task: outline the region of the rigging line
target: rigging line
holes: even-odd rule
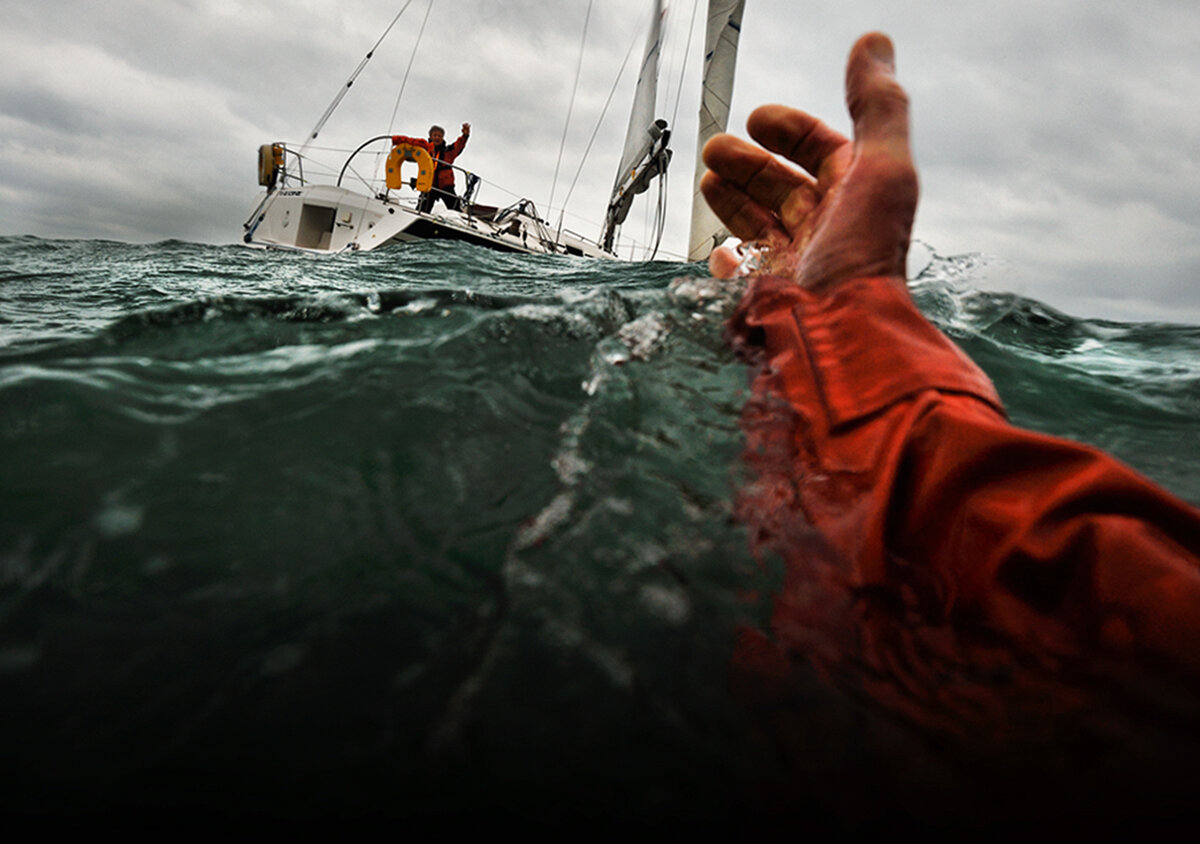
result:
[[[433,3],[433,0],[429,0],[425,14],[418,32],[417,39],[407,65],[405,71],[388,126],[388,133],[391,134],[393,129],[400,102],[402,96],[417,52],[423,36]]]
[[[563,204],[564,210],[578,181],[586,162],[588,156],[614,96],[624,71],[641,34],[640,30],[635,32],[623,61],[617,73],[609,93],[584,152]]]
[[[359,75],[373,56],[375,51],[380,45],[413,1],[408,0],[394,18],[374,45],[367,53],[337,94],[316,125],[306,138],[305,143],[301,149],[303,153],[309,143],[316,138],[353,84]]]
[[[696,16],[699,3],[699,0],[694,0],[691,21],[689,24],[688,35],[684,52],[684,58],[680,72],[679,83],[676,95],[675,104],[670,125],[675,127],[678,111],[681,103],[682,95],[682,89],[686,72],[691,49],[690,47],[695,27]]]
[[[650,256],[650,260],[654,260],[658,253],[665,229],[668,192],[668,169],[664,168],[659,178],[658,193],[655,215],[655,226],[656,234],[653,249]]]
[[[434,0],[429,0],[419,31],[407,64],[388,125],[388,134],[393,134],[394,125],[400,102],[413,64],[422,39]],[[384,161],[382,152],[376,152],[374,167],[377,180],[379,177],[379,170]]]
[[[582,32],[573,88],[562,135],[552,182],[550,196],[547,206],[548,212],[552,213],[553,205],[553,200],[572,113],[577,94],[587,33],[592,7],[592,0],[589,0]],[[560,212],[559,228],[561,231],[562,215]]]

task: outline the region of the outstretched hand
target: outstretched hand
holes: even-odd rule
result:
[[[779,105],[761,106],[750,115],[746,128],[760,147],[729,135],[715,136],[703,149],[707,171],[700,185],[709,205],[735,236],[767,247],[765,269],[775,274],[793,276],[803,287],[825,290],[851,279],[872,276],[905,277],[907,251],[918,197],[917,177],[908,142],[908,98],[895,78],[892,42],[879,32],[862,36],[851,50],[846,75],[846,98],[854,129],[853,142],[807,113]],[[740,261],[730,249],[717,249],[709,260],[713,276],[730,277]],[[803,173],[781,162],[770,153],[778,153],[803,168]]]

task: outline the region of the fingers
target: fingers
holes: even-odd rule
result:
[[[712,170],[702,176],[700,187],[709,206],[732,234],[744,240],[771,240],[784,234],[777,216],[735,184],[727,181]]]
[[[895,68],[893,45],[883,33],[871,33],[860,38],[853,48],[847,66],[846,83],[847,103],[854,125],[855,139],[862,152],[886,152],[903,159],[911,159],[909,148],[908,97],[894,76]]]
[[[786,230],[795,232],[820,201],[822,195],[843,176],[852,158],[853,148],[848,139],[816,118],[802,111],[781,105],[767,105],[758,108],[748,117],[747,126],[752,137],[770,151],[782,155],[801,166],[811,177],[803,179],[801,189],[789,189],[775,208]]]
[[[819,200],[816,188],[811,178],[783,164],[762,148],[728,135],[718,135],[708,142],[703,152],[706,165],[719,178],[719,182],[709,180],[710,189],[704,193],[714,211],[734,233],[743,238],[762,238],[765,229],[781,227],[789,231],[796,227]]]
[[[715,279],[730,279],[735,275],[742,260],[732,248],[722,246],[715,249],[709,256],[709,272]]]
[[[777,159],[760,148],[729,135],[716,136],[707,144],[703,152],[705,164],[725,180],[737,186],[768,209],[777,210],[792,191],[810,181],[801,174],[780,163]]]
[[[816,118],[802,111],[781,105],[764,105],[752,112],[747,122],[747,127],[752,137],[769,150],[782,155],[800,166],[823,185],[835,180],[841,172],[830,172],[831,166],[848,164],[848,154],[840,152],[848,147],[848,139]]]

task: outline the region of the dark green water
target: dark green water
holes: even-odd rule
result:
[[[600,830],[629,825],[679,830],[752,829],[795,781],[795,760],[778,760],[730,689],[729,664],[737,629],[765,624],[779,572],[754,560],[730,512],[740,476],[738,420],[746,372],[723,344],[721,326],[739,292],[704,281],[700,267],[512,257],[445,243],[325,259],[171,242],[152,245],[0,238],[0,810],[17,825],[138,826],[402,831],[447,824]],[[1012,295],[973,289],[974,258],[937,258],[913,285],[919,305],[991,374],[1017,423],[1103,446],[1193,503],[1200,501],[1200,327],[1083,322]],[[815,680],[794,707],[810,714],[814,734],[785,828],[830,836],[920,822],[903,809],[917,784],[911,773],[880,774],[923,745],[865,702],[846,699]],[[935,765],[922,799],[972,790],[971,776]]]

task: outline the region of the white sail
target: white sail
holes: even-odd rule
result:
[[[729,233],[709,208],[700,191],[700,180],[705,170],[701,155],[704,146],[712,136],[725,131],[728,121],[735,70],[738,40],[743,16],[744,0],[709,0],[703,72],[703,83],[698,132],[692,215],[689,245],[689,261],[705,260],[709,254]]]
[[[653,17],[640,70],[620,165],[608,206],[600,241],[604,250],[613,251],[617,228],[625,221],[635,196],[646,191],[655,178],[665,173],[670,161],[672,153],[668,146],[670,131],[665,120],[654,118],[662,28],[665,11],[661,0],[655,0]],[[664,221],[661,215],[656,223],[660,237]]]
[[[649,128],[655,121],[656,93],[658,78],[658,63],[661,50],[661,38],[662,24],[665,13],[661,0],[655,0],[653,16],[640,69],[622,155],[613,190],[625,182],[643,154],[650,139]]]

